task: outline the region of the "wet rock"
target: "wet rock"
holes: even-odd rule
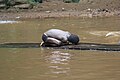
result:
[[[25,9],[29,9],[33,8],[33,5],[29,4],[22,4],[18,5],[15,5],[14,8]]]

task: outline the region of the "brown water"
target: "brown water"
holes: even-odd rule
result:
[[[0,48],[0,80],[120,80],[120,52],[114,52],[96,51],[92,51],[62,50],[56,50],[37,48]],[[42,33],[49,29],[53,28],[57,28],[69,31],[79,35],[81,38],[81,42],[85,42],[104,43],[110,44],[112,43],[117,44],[119,40],[120,39],[119,34],[112,36],[105,37],[105,35],[109,32],[116,32],[120,31],[119,29],[120,25],[120,18],[118,17],[115,17],[111,18],[91,18],[93,19],[82,18],[70,19],[72,18],[58,19],[51,18],[53,19],[30,20],[22,21],[18,21],[18,23],[8,24],[0,24],[0,43],[11,42],[41,42],[41,37]]]

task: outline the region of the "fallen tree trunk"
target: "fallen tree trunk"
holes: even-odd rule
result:
[[[90,43],[80,43],[77,45],[73,45],[71,44],[58,47],[44,47],[40,46],[40,43],[3,43],[5,44],[0,44],[0,48],[38,48],[42,47],[43,48],[58,49],[62,49],[77,50],[94,50],[109,51],[120,51],[120,45],[114,44],[104,44]]]

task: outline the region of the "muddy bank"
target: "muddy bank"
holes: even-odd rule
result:
[[[45,2],[38,4],[31,9],[24,9],[12,8],[14,7],[7,9],[0,9],[0,19],[25,19],[36,18],[34,19],[39,18],[37,19],[42,18],[50,18],[48,17],[52,18],[67,17],[91,17],[89,18],[96,17],[105,17],[116,16],[120,16],[120,1],[118,0],[108,0],[110,1],[102,0],[82,0],[78,3],[65,3],[61,1],[51,1]]]
[[[85,18],[84,17],[94,18],[92,17],[107,17],[116,16],[120,16],[120,11],[113,11],[107,12],[109,11],[105,12],[107,11],[98,12],[98,9],[97,11],[93,9],[94,10],[90,9],[87,9],[89,10],[81,11],[73,11],[75,12],[71,11],[62,11],[56,12],[48,11],[34,12],[29,12],[31,11],[25,12],[21,12],[11,13],[13,12],[7,13],[0,13],[0,18],[1,20],[12,19],[35,19],[50,18],[64,18],[69,17],[70,18],[71,17],[76,18],[77,16],[77,18],[81,17]]]

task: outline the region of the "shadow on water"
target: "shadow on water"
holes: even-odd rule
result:
[[[57,49],[72,50],[94,50],[109,51],[120,51],[120,45],[118,44],[104,44],[90,43],[80,43],[76,45],[70,44],[62,46],[57,47],[47,46],[40,46],[41,43],[2,43],[4,44],[0,44],[0,48],[42,48]]]

